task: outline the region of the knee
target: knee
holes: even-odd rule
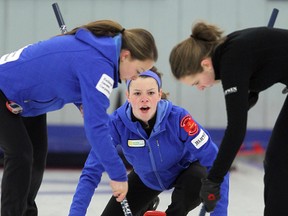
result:
[[[31,167],[33,162],[33,157],[32,152],[27,151],[20,155],[18,155],[16,160],[20,162],[22,165],[20,166],[27,167]]]
[[[189,168],[182,173],[178,178],[175,185],[176,187],[179,186],[179,188],[184,188],[184,191],[183,191],[186,197],[187,196],[198,197],[199,195],[200,189],[202,184],[201,179],[207,177],[207,172],[206,168],[202,166],[198,163],[193,163],[195,164],[191,164]],[[201,204],[200,203],[200,199],[199,202],[197,205]]]
[[[200,183],[202,178],[206,178],[207,176],[207,171],[206,167],[204,167],[198,163],[193,163],[195,164],[190,164],[192,165],[188,168],[187,172],[187,176],[184,178],[187,178],[192,182],[196,181],[195,182],[195,183],[199,181]]]
[[[32,165],[33,161],[33,154],[32,150],[27,149],[25,150],[22,149],[21,151],[5,152],[4,153],[4,158],[5,164],[9,163],[10,164],[14,163],[13,164],[17,163],[19,167],[20,166],[24,168],[25,167],[29,167]]]

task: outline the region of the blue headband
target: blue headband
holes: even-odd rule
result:
[[[163,87],[162,86],[161,80],[158,75],[154,72],[150,70],[147,70],[147,71],[140,73],[139,77],[140,76],[146,76],[151,77],[155,79],[157,83],[159,88]],[[131,80],[127,80],[127,87],[128,89],[131,81]]]

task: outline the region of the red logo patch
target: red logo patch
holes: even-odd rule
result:
[[[209,201],[213,201],[216,200],[216,196],[213,194],[209,194],[207,198],[208,198]]]
[[[181,120],[180,125],[188,134],[190,136],[191,136],[195,135],[198,131],[199,130],[198,126],[194,121],[190,115],[187,115]]]

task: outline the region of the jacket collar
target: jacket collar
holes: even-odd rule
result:
[[[164,128],[165,128],[166,120],[172,108],[172,104],[170,101],[166,100],[160,100],[157,106],[157,111],[156,120],[153,129],[154,132],[158,132]],[[126,101],[122,106],[117,109],[119,116],[127,128],[128,128],[132,131],[137,132],[137,128],[142,127],[140,123],[137,121],[138,122],[133,122],[133,120],[131,116],[131,104]]]
[[[121,34],[119,34],[113,37],[104,36],[100,37],[94,36],[91,32],[86,29],[82,28],[81,28],[76,32],[75,36],[77,39],[93,47],[97,50],[106,58],[113,62],[114,66],[114,80],[115,80],[114,84],[114,88],[118,86],[119,79],[119,58],[121,49],[122,41]]]

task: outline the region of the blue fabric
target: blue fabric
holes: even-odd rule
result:
[[[84,125],[87,139],[112,180],[123,181],[127,180],[127,176],[125,167],[115,148],[112,144],[108,125],[109,117],[106,112],[109,105],[109,94],[101,83],[109,83],[112,89],[117,87],[119,78],[118,71],[118,65],[121,43],[121,34],[114,37],[97,37],[87,30],[81,29],[74,35],[57,36],[28,46],[13,53],[5,55],[0,58],[0,88],[5,94],[8,99],[20,104],[23,108],[22,116],[35,116],[52,111],[61,109],[66,103],[83,104],[84,110]]]
[[[91,151],[87,159],[83,170],[79,180],[79,185],[78,183],[76,190],[74,198],[73,196],[73,201],[70,209],[69,216],[85,216],[87,211],[87,209],[90,203],[95,190],[97,188],[102,176],[104,169],[93,151]]]
[[[179,174],[188,167],[190,163],[197,160],[204,166],[210,169],[217,154],[218,150],[217,145],[212,141],[208,132],[201,125],[194,121],[186,110],[177,106],[166,100],[161,100],[158,104],[156,122],[149,138],[139,122],[131,122],[131,107],[127,102],[115,111],[111,116],[111,134],[114,145],[120,145],[127,160],[133,167],[134,170],[139,176],[145,185],[155,190],[161,191],[171,189],[173,183]],[[70,216],[79,215],[77,216],[85,215],[84,211],[89,205],[91,197],[86,197],[84,201],[81,194],[91,194],[91,190],[95,190],[95,184],[87,180],[94,178],[94,182],[99,182],[101,177],[100,165],[97,158],[90,153],[80,178],[70,211]],[[219,215],[223,216],[227,215],[229,183],[228,173],[221,187],[221,199],[218,203],[213,216]],[[194,122],[197,126],[193,127],[187,131],[181,125],[184,119],[188,119],[190,123]],[[191,143],[200,143],[202,146],[198,149]],[[135,141],[135,146],[131,146],[131,141]],[[196,127],[198,130],[191,130]],[[84,212],[79,212],[80,208]]]

